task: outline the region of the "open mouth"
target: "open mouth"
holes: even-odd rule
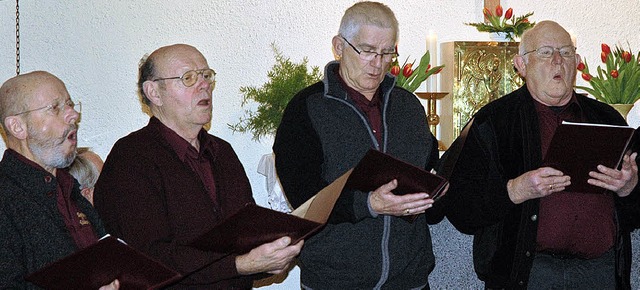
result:
[[[209,106],[211,104],[211,100],[209,99],[202,99],[204,100],[200,100],[197,104],[201,106]]]
[[[72,130],[74,131],[69,132],[67,136],[67,138],[68,140],[77,141],[77,130]]]
[[[562,80],[563,78],[561,74],[560,73],[556,73],[553,77],[554,80]]]

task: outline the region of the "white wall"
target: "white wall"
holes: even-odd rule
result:
[[[270,43],[275,42],[286,55],[297,61],[307,56],[310,64],[322,67],[333,57],[330,45],[331,37],[336,33],[342,12],[355,1],[315,0],[234,1],[230,0],[203,1],[193,0],[170,1],[146,0],[56,1],[52,0],[30,1],[22,0],[20,6],[21,71],[48,70],[65,81],[73,99],[83,101],[83,115],[78,145],[93,147],[104,159],[116,140],[146,124],[148,117],[142,113],[135,93],[138,61],[145,54],[160,46],[181,42],[192,44],[201,50],[217,73],[217,84],[214,94],[214,118],[210,132],[227,140],[233,145],[245,167],[254,189],[257,202],[266,205],[265,179],[255,171],[261,155],[271,151],[272,138],[255,143],[249,134],[232,134],[226,124],[236,122],[242,114],[239,86],[262,85],[267,80],[266,73],[274,63]],[[600,42],[630,44],[635,51],[640,50],[640,0],[608,0],[523,1],[503,0],[503,7],[513,7],[516,16],[533,11],[532,21],[552,19],[563,25],[577,37],[578,52],[587,57],[590,65],[599,59]],[[488,35],[462,23],[482,21],[483,0],[398,0],[385,1],[396,13],[401,29],[399,51],[404,56],[410,55],[419,58],[426,49],[426,37],[430,29],[437,33],[439,42],[459,40],[488,40]],[[15,0],[0,0],[0,83],[15,75]],[[297,279],[295,271],[286,282]]]

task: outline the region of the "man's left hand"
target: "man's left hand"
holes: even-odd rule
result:
[[[621,197],[625,197],[629,195],[638,183],[638,167],[636,161],[637,153],[624,154],[622,166],[620,170],[609,168],[602,165],[597,165],[598,172],[594,171],[589,172],[590,179],[587,182],[592,185],[598,186],[614,192]]]

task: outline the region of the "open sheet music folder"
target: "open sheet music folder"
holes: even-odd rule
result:
[[[120,289],[158,289],[182,278],[180,274],[126,244],[120,240],[108,235],[96,243],[50,264],[39,270],[26,276],[25,280],[45,289],[98,289],[102,286],[109,284],[117,278],[120,283]]]
[[[627,126],[623,126],[570,122],[564,121],[556,130],[543,160],[543,165],[557,169],[571,177],[571,184],[564,190],[572,192],[593,193],[605,193],[605,189],[588,184],[589,171],[597,171],[597,165],[603,165],[610,168],[617,168],[621,165],[624,154],[632,145],[636,129]]]
[[[366,191],[372,191],[394,179],[398,179],[398,187],[393,193],[400,195],[409,193],[426,192],[434,199],[438,198],[448,182],[444,178],[394,158],[384,153],[370,149],[356,166],[345,173],[289,214],[267,209],[254,204],[249,204],[192,242],[191,245],[202,250],[223,253],[230,253],[243,254],[258,246],[275,240],[284,236],[290,236],[294,244],[303,239],[307,238],[321,229],[327,221],[338,198],[344,189]]]

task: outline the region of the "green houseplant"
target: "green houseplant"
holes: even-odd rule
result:
[[[254,110],[245,110],[245,116],[240,118],[239,122],[235,124],[227,124],[232,131],[244,133],[251,132],[253,140],[257,141],[263,137],[274,134],[281,120],[284,109],[293,96],[299,91],[308,86],[318,81],[322,78],[319,67],[313,66],[309,72],[308,67],[308,59],[305,57],[300,63],[296,63],[284,56],[274,43],[271,44],[275,57],[275,63],[271,69],[267,74],[269,80],[260,87],[254,86],[245,86],[240,88],[240,91],[243,95],[241,106],[244,107],[252,102],[258,103],[258,107]]]

